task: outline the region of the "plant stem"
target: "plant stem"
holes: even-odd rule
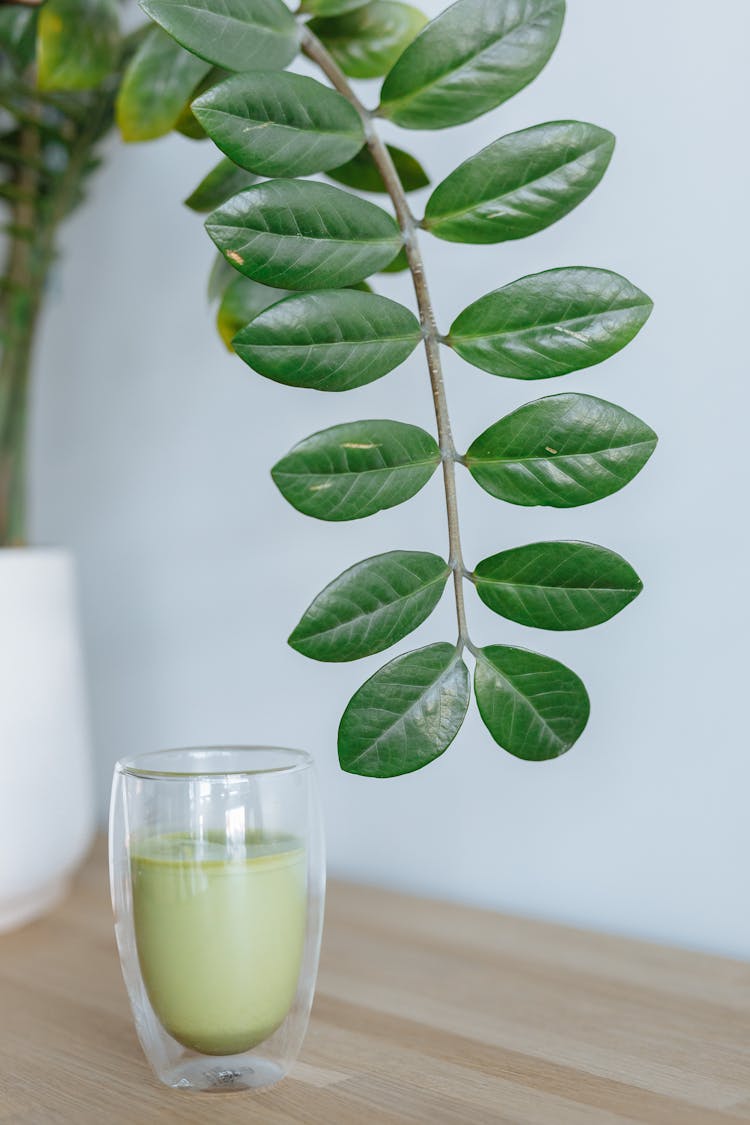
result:
[[[35,251],[37,217],[35,212],[38,184],[39,133],[31,122],[21,127],[18,145],[20,164],[16,184],[18,194],[12,208],[13,233],[9,241],[6,275],[8,287],[4,303],[4,325],[5,333],[0,371],[0,544],[19,545],[25,541],[25,513],[26,409],[33,338],[40,308],[44,268],[40,268]]]
[[[432,392],[442,463],[449,538],[449,561],[453,574],[458,631],[458,644],[474,651],[468,632],[464,599],[463,579],[466,572],[462,552],[457,501],[455,465],[458,458],[453,439],[446,397],[440,350],[440,336],[438,331],[418,239],[418,225],[411,212],[403,186],[387,147],[377,131],[373,115],[360,101],[343,72],[323,44],[307,27],[303,27],[301,35],[301,49],[323,72],[337,91],[347,98],[357,111],[362,122],[366,142],[392,203],[403,238],[418,308]]]
[[[61,223],[75,205],[92,151],[111,113],[113,92],[107,88],[87,108],[78,125],[63,117],[56,126],[42,124],[41,104],[34,89],[33,71],[26,74],[28,97],[11,111],[19,125],[17,145],[4,148],[3,157],[18,169],[8,198],[11,203],[11,218],[2,297],[2,355],[0,359],[0,546],[24,545],[26,532],[26,465],[29,391],[34,344],[48,274],[55,255],[55,239]],[[41,158],[42,132],[66,138],[68,162],[60,174],[50,174]]]

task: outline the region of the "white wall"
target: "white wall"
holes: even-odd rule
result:
[[[86,208],[70,225],[40,352],[34,417],[33,508],[37,540],[71,545],[79,559],[102,818],[112,762],[120,755],[167,745],[222,741],[271,742],[309,747],[322,776],[333,872],[525,913],[750,956],[750,920],[745,875],[750,847],[750,758],[747,734],[748,371],[742,324],[747,321],[747,69],[750,5],[727,0],[707,23],[699,0],[632,0],[628,5],[572,0],[560,47],[540,79],[506,106],[458,131],[395,136],[421,156],[436,180],[497,135],[552,118],[577,117],[613,128],[619,143],[606,181],[571,217],[533,239],[494,247],[460,247],[424,239],[441,325],[471,300],[525,273],[568,264],[600,265],[622,272],[655,298],[655,315],[636,342],[601,368],[535,386],[496,379],[445,355],[457,439],[464,446],[491,421],[538,394],[580,389],[619,402],[651,423],[662,436],[656,457],[631,487],[598,505],[561,512],[505,506],[463,480],[460,501],[468,561],[535,538],[573,537],[601,542],[628,556],[646,581],[645,594],[611,624],[578,634],[537,634],[494,617],[469,590],[471,625],[479,642],[518,642],[568,661],[590,686],[592,721],[578,746],[558,762],[520,763],[494,746],[473,709],[458,739],[441,760],[418,774],[385,783],[346,776],[336,763],[337,720],[351,693],[386,657],[336,667],[309,662],[286,647],[285,637],[312,596],[344,567],[372,553],[399,547],[445,549],[440,477],[410,504],[359,523],[330,525],[300,517],[276,494],[267,469],[296,440],[319,428],[360,417],[396,417],[430,426],[430,397],[421,355],[375,385],[336,397],[287,389],[261,379],[221,349],[203,296],[211,249],[198,219],[178,204],[215,158],[208,146],[177,139],[125,150],[114,144]],[[454,637],[449,595],[412,644]],[[409,302],[407,280],[391,277],[380,290]],[[423,5],[435,15],[443,0]]]

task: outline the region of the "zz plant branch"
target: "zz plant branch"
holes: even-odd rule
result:
[[[501,137],[461,165],[433,190],[420,223],[413,218],[406,194],[428,180],[415,158],[382,142],[376,123],[380,117],[417,131],[460,125],[500,105],[535,78],[558,44],[565,0],[459,0],[429,24],[413,7],[390,0],[305,0],[294,16],[280,0],[140,0],[147,13],[206,70],[204,90],[191,104],[194,116],[225,156],[186,202],[207,215],[206,226],[224,262],[212,277],[222,334],[244,361],[263,376],[287,385],[341,392],[367,384],[397,368],[423,340],[435,406],[437,436],[397,421],[370,420],[339,425],[304,439],[272,468],[273,479],[284,497],[302,513],[323,520],[357,520],[410,499],[442,464],[449,529],[449,559],[416,550],[393,551],[356,563],[316,597],[289,638],[295,650],[320,661],[353,660],[386,650],[428,618],[453,575],[459,637],[396,656],[354,693],[339,726],[339,760],[352,773],[385,778],[419,769],[443,753],[461,727],[471,697],[465,649],[475,658],[474,689],[481,716],[497,744],[527,761],[557,758],[577,740],[589,718],[589,697],[579,677],[556,659],[501,643],[477,649],[468,638],[463,581],[468,578],[485,604],[504,618],[543,630],[581,629],[609,620],[637,596],[642,583],[629,563],[605,547],[573,541],[538,542],[499,551],[468,572],[461,553],[455,475],[459,463],[487,493],[512,504],[566,508],[590,503],[618,491],[642,469],[657,443],[652,429],[620,407],[588,394],[560,393],[534,400],[494,423],[459,457],[454,446],[441,369],[441,348],[500,378],[531,380],[558,377],[601,363],[631,341],[651,314],[651,300],[622,276],[595,267],[560,268],[522,278],[484,296],[459,313],[446,335],[438,333],[419,246],[418,229],[450,242],[494,244],[538,233],[578,206],[598,184],[611,158],[615,140],[607,130],[578,121],[553,121]],[[419,315],[373,292],[365,280],[376,272],[405,267],[411,272]],[[379,107],[365,109],[349,80],[384,76]],[[386,192],[396,217],[353,192],[305,178],[320,173],[354,191]],[[331,85],[285,70],[301,48]]]
[[[457,501],[455,471],[457,455],[453,439],[446,397],[440,350],[440,340],[418,240],[418,230],[394,161],[377,131],[373,116],[362,104],[335,60],[322,43],[309,29],[304,28],[301,38],[302,51],[318,66],[336,89],[352,103],[360,118],[367,147],[393,205],[402,236],[416,298],[434,404],[439,446],[442,460],[449,538],[449,565],[453,573],[458,631],[458,647],[472,647],[468,634],[463,587],[465,569],[461,545]]]

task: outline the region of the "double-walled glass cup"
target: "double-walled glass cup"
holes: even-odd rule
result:
[[[212,747],[160,751],[120,761],[115,768],[110,817],[110,882],[120,960],[140,1042],[158,1078],[169,1086],[199,1090],[233,1090],[267,1086],[285,1076],[298,1053],[305,1033],[313,997],[321,937],[325,879],[322,827],[312,759],[304,752],[270,747]]]

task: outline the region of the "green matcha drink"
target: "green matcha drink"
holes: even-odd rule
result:
[[[139,962],[150,1002],[164,1029],[186,1047],[211,1055],[241,1053],[259,1044],[280,1026],[292,1005],[297,988],[305,931],[306,897],[306,857],[303,848],[292,839],[250,838],[238,847],[177,834],[150,838],[132,847],[133,912]]]

